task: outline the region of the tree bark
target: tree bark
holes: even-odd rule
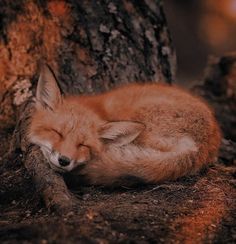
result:
[[[197,92],[207,100],[213,108],[215,112],[217,120],[219,121],[221,128],[226,139],[236,141],[236,126],[235,128],[236,120],[236,81],[236,52],[231,52],[233,53],[228,53],[220,57],[213,56],[209,57],[208,63],[206,68],[204,82],[203,86],[197,88]]]
[[[175,77],[175,56],[172,46],[161,1],[140,0],[136,1],[117,0],[109,1],[75,1],[71,0],[59,1],[40,0],[30,1],[12,1],[3,0],[0,4],[0,89],[0,100],[1,106],[0,115],[1,127],[18,122],[13,138],[11,153],[15,148],[20,147],[24,154],[24,164],[35,181],[37,187],[41,192],[48,207],[56,206],[60,210],[65,208],[70,209],[74,200],[65,185],[61,177],[55,174],[48,166],[38,148],[28,143],[25,134],[33,107],[29,100],[35,90],[38,74],[38,63],[43,60],[50,64],[59,79],[59,83],[64,93],[91,93],[105,91],[118,84],[133,82],[143,82],[150,81],[171,83]],[[20,111],[21,103],[28,101],[17,117],[15,110]]]

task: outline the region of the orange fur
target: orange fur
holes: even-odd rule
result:
[[[204,165],[216,160],[221,137],[219,129],[212,112],[206,104],[200,99],[179,88],[171,86],[158,84],[130,84],[99,95],[69,96],[62,97],[52,75],[47,70],[42,72],[37,91],[36,109],[29,130],[29,137],[32,142],[40,145],[46,156],[52,163],[52,167],[60,171],[71,171],[71,173],[86,176],[91,184],[103,184],[108,185],[117,181],[120,177],[133,176],[140,178],[146,182],[154,183],[164,180],[171,180],[197,171]],[[74,161],[67,167],[62,167],[55,161],[61,154]],[[47,96],[43,96],[45,90]]]

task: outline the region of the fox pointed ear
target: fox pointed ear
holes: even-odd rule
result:
[[[52,110],[59,104],[61,103],[62,97],[60,90],[60,88],[58,87],[56,79],[52,71],[48,65],[44,64],[45,65],[42,65],[40,74],[37,86],[36,93],[36,97],[37,103],[44,107],[45,108],[49,108]]]
[[[140,133],[145,129],[145,125],[141,123],[137,122],[129,121],[121,121],[119,122],[109,122],[102,126],[99,131],[99,135],[100,137],[105,143],[110,144],[114,144],[118,146],[122,146],[130,143],[137,138]]]

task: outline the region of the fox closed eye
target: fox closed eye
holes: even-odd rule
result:
[[[63,138],[64,137],[62,133],[57,130],[52,128],[53,129],[49,129],[56,134],[61,138]]]
[[[83,148],[84,147],[89,148],[89,146],[81,143],[78,143],[76,147],[79,148]]]
[[[62,133],[58,130],[54,128],[41,128],[40,131],[42,134],[49,134],[50,135],[51,134],[52,136],[56,136],[55,135],[61,139],[64,137]]]

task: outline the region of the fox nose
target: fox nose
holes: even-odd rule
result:
[[[60,156],[58,160],[60,165],[64,167],[69,165],[71,160],[65,156]]]

